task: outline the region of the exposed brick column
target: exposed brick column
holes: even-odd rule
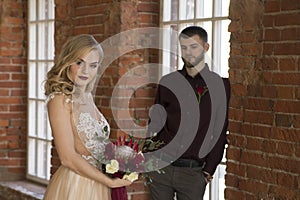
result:
[[[1,0],[0,3],[0,180],[16,180],[24,178],[26,173],[26,155],[27,117],[27,61],[26,57],[27,43],[27,27],[26,23],[27,13],[27,1],[23,0],[10,1],[8,0]]]
[[[232,85],[232,95],[229,114],[230,118],[229,134],[229,145],[227,152],[226,199],[297,199],[300,195],[299,187],[300,161],[300,129],[299,125],[300,113],[299,89],[300,81],[299,65],[300,45],[300,6],[299,1],[287,0],[288,1],[274,0],[259,1],[253,0],[231,0],[230,13],[231,23],[229,29],[231,33],[230,78]]]
[[[93,35],[100,43],[113,36],[122,32],[136,28],[159,26],[159,0],[144,1],[132,0],[123,0],[119,1],[109,0],[89,0],[85,1],[79,0],[73,0],[72,3],[60,0],[56,0],[56,31],[55,29],[56,56],[61,46],[66,40],[67,36],[87,33]],[[130,71],[132,75],[126,85],[134,84],[138,84],[137,80],[149,77],[149,70],[145,68],[129,71],[135,67],[147,63],[158,62],[158,50],[143,49],[130,52],[115,59],[104,72],[99,82],[95,97],[96,104],[109,122],[111,127],[111,137],[114,138],[125,133],[119,130],[112,114],[112,109],[116,110],[118,119],[122,119],[124,123],[129,119],[123,116],[125,109],[130,109],[133,118],[137,118],[140,124],[138,125],[145,125],[148,118],[148,112],[149,106],[153,103],[154,87],[150,85],[143,86],[136,90],[131,98],[130,107],[124,104],[122,98],[126,94],[126,90],[119,90],[117,93],[118,100],[116,105],[111,105],[112,92],[118,81],[125,73]],[[127,189],[131,199],[150,199],[148,195],[142,181],[135,183]],[[51,173],[54,173],[59,164],[59,160],[55,149],[52,153],[52,163],[53,165]],[[113,52],[109,52],[105,50],[106,56],[110,56],[115,53],[117,56],[120,52],[122,47],[120,43],[116,44]]]

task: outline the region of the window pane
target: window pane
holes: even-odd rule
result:
[[[48,19],[54,19],[55,10],[54,9],[54,0],[49,0],[48,3],[49,1],[48,5],[49,13],[48,17],[49,15]]]
[[[37,16],[36,11],[36,0],[29,0],[28,4],[29,2],[29,10],[30,8],[31,12],[29,12],[29,20],[31,21],[35,21],[36,19],[36,14]]]
[[[178,6],[179,2],[178,1],[180,0],[165,0],[163,6],[164,6],[163,17],[163,21],[170,21],[177,20],[178,18]]]
[[[179,10],[180,12],[180,20],[193,19],[194,17],[194,0],[180,0]]]
[[[29,40],[29,46],[28,44],[29,50],[29,59],[36,59],[36,25],[35,23],[31,23],[30,25],[29,23],[29,33],[30,31]]]
[[[51,173],[50,171],[51,161],[50,157],[51,159],[51,142],[47,142],[47,160],[46,158],[47,163],[45,164],[47,164],[46,173],[47,177],[46,177],[48,181],[50,178]]]
[[[163,70],[163,71],[168,73],[176,69],[176,65],[177,55],[176,57],[177,52],[177,48],[178,38],[177,40],[178,34],[177,29],[177,25],[167,25],[163,27],[167,30],[163,32],[163,55],[165,59],[163,62],[164,69]]]
[[[213,6],[212,8],[213,3],[212,0],[196,0],[196,6],[197,4],[196,11],[197,15],[195,16],[198,18],[211,18],[212,16]]]
[[[37,118],[38,124],[38,137],[41,138],[46,139],[47,128],[46,124],[47,126],[46,119],[47,119],[46,116],[47,115],[46,108],[44,101],[39,101],[38,104],[37,112],[38,114]]]
[[[53,46],[54,42],[54,21],[50,22],[49,23],[47,36],[48,42],[47,49],[48,53],[47,58],[48,60],[52,60],[54,57],[54,44]]]
[[[36,96],[36,63],[34,62],[29,62],[28,75],[29,73],[29,83],[28,92],[29,98],[35,98]]]
[[[36,102],[32,100],[29,100],[28,111],[28,118],[31,119],[27,121],[29,121],[28,126],[28,135],[31,136],[36,136],[37,131],[36,128]]]
[[[48,48],[45,45],[45,39],[46,27],[45,23],[39,23],[38,26],[38,49],[41,51],[38,51],[38,59],[46,59],[45,55],[46,53],[46,51],[44,51]]]
[[[223,77],[228,77],[228,68],[229,48],[229,40],[230,34],[228,31],[228,26],[230,22],[229,20],[222,20],[216,22],[215,31],[216,42],[214,45],[214,56],[215,54],[214,60],[215,66],[217,70],[217,74],[218,73]]]
[[[38,72],[37,81],[37,86],[38,98],[43,99],[45,99],[44,90],[44,82],[46,78],[46,75],[48,67],[47,62],[40,62],[38,63],[37,74]]]
[[[46,142],[41,140],[38,140],[37,143],[37,162],[39,166],[38,165],[37,175],[42,178],[45,178],[46,176],[46,170],[47,159],[46,161],[47,155],[47,149]]]
[[[38,2],[39,10],[38,14],[39,12],[39,18],[37,19],[41,20],[45,20],[47,18],[45,17],[46,15],[45,16],[46,12],[45,6],[46,4],[45,1],[47,0],[41,0],[39,1]]]
[[[36,164],[35,166],[36,162],[36,143],[34,139],[28,139],[28,173],[31,175],[36,175]]]
[[[224,0],[220,1],[216,0],[215,3],[215,16],[218,17],[224,16],[228,16],[229,12],[229,4],[230,0]]]

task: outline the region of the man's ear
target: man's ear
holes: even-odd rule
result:
[[[206,53],[209,49],[210,46],[207,42],[204,44],[204,49]]]

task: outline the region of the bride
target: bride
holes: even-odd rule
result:
[[[96,81],[97,74],[100,70],[100,64],[103,58],[103,52],[101,46],[91,35],[84,34],[73,37],[65,43],[55,64],[47,75],[47,79],[45,83],[45,92],[47,99],[48,114],[56,149],[62,164],[51,178],[44,197],[45,200],[80,200],[84,199],[95,200],[111,200],[110,189],[130,185],[130,181],[117,178],[111,178],[102,173],[101,168],[98,163],[94,158],[97,154],[102,152],[106,141],[109,137],[109,125],[104,117],[95,105],[91,92]]]

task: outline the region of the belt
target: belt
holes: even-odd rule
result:
[[[198,167],[203,167],[203,166],[205,162],[203,161],[199,161],[191,159],[179,159],[170,164],[173,166],[178,167],[187,167],[191,168]]]

